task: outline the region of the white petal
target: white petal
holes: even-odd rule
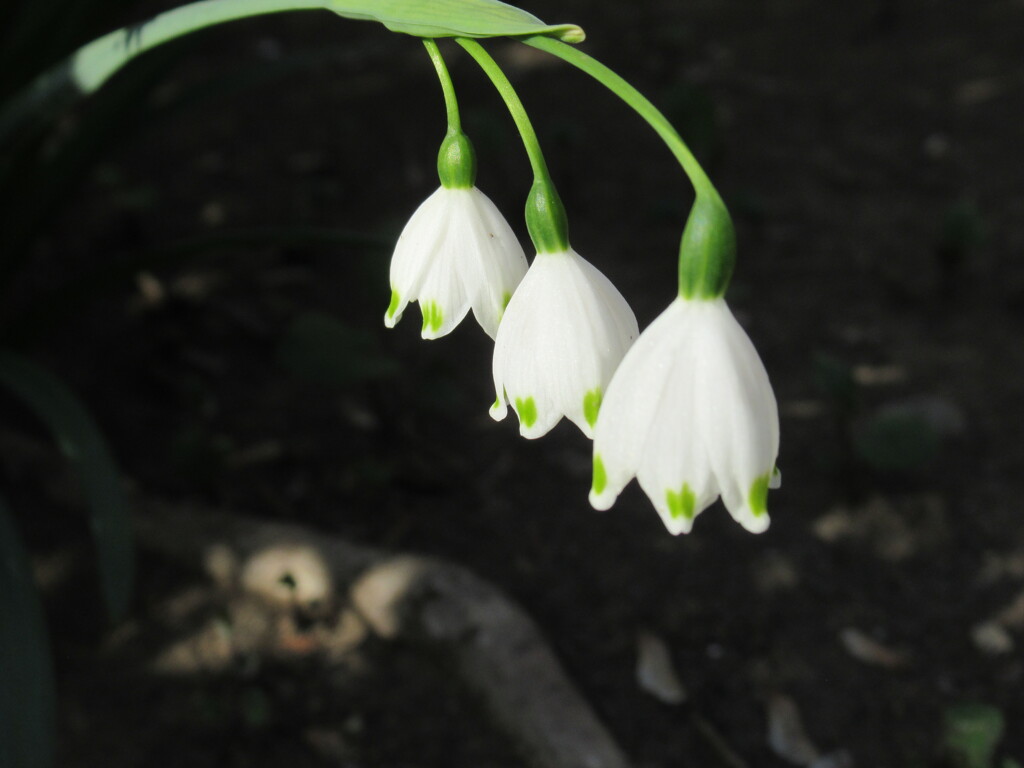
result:
[[[720,486],[725,505],[735,520],[753,533],[767,529],[769,518],[762,504],[774,467],[778,451],[779,433],[777,405],[764,367],[751,342],[722,299],[705,302],[694,302],[703,314],[701,325],[704,330],[699,341],[701,364],[698,377],[697,394],[703,405],[698,411],[698,427],[706,443],[713,471]]]
[[[674,356],[682,346],[683,339],[679,337],[678,316],[681,307],[673,302],[640,336],[626,354],[611,380],[604,397],[595,429],[594,445],[595,467],[597,486],[590,493],[591,504],[598,509],[608,509],[625,486],[636,474],[653,422],[662,415],[660,410],[666,389],[670,386],[669,376]]]
[[[392,288],[409,301],[415,300],[423,279],[433,264],[438,247],[447,233],[448,212],[451,202],[450,191],[440,187],[420,205],[408,221],[397,241],[390,265],[390,281]]]
[[[636,321],[627,303],[602,274],[570,249],[562,253],[539,254],[509,303],[497,334],[493,367],[496,393],[504,393],[520,418],[521,434],[532,439],[544,435],[565,415],[591,437],[596,405],[615,369],[637,333]],[[501,408],[495,408],[491,415],[500,414]]]
[[[432,339],[448,334],[465,316],[471,307],[486,332],[493,338],[507,300],[526,271],[526,259],[513,232],[490,200],[477,189],[451,189],[439,188],[416,210],[400,236],[391,263],[392,303],[385,316],[385,324],[392,328],[409,302],[419,301],[424,319],[422,334],[424,338]]]
[[[611,382],[598,421],[595,442],[595,481],[603,471],[605,486],[600,493],[592,489],[591,502],[596,508],[607,508],[628,481],[635,475],[670,532],[676,534],[690,531],[695,517],[717,498],[719,489],[712,472],[706,448],[696,427],[696,412],[700,405],[697,398],[695,376],[698,324],[694,322],[692,304],[677,299],[647,328],[627,354]]]
[[[510,298],[527,272],[528,265],[526,257],[518,239],[507,222],[490,199],[474,187],[471,191],[476,214],[473,225],[478,256],[475,260],[475,265],[464,264],[467,290],[476,319],[492,339],[496,337],[497,329]],[[470,273],[474,275],[473,284],[469,281]]]

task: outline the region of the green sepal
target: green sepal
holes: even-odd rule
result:
[[[567,216],[559,195],[550,181],[538,180],[533,183],[527,199],[526,208],[526,221],[528,232],[538,254],[564,252],[569,249]]]
[[[724,295],[732,275],[735,262],[736,238],[732,220],[724,204],[716,194],[698,194],[685,226],[680,247],[679,268],[679,295],[686,299],[713,299]]]
[[[450,129],[439,150],[437,165],[440,182],[447,189],[467,189],[474,186],[476,175],[476,164],[474,148],[468,137],[460,131]]]

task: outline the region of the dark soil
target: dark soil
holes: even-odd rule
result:
[[[763,536],[748,535],[716,504],[686,537],[670,537],[641,492],[631,486],[609,514],[589,508],[590,444],[569,424],[534,443],[521,440],[513,420],[491,422],[490,340],[470,320],[442,341],[421,342],[416,311],[391,332],[384,330],[389,244],[419,202],[436,187],[434,157],[445,127],[440,91],[420,43],[376,27],[311,13],[232,24],[185,45],[145,103],[161,117],[116,134],[115,142],[36,248],[39,267],[24,288],[25,306],[101,264],[155,258],[143,276],[100,288],[37,347],[40,358],[76,388],[101,423],[126,474],[149,493],[307,525],[370,545],[444,556],[498,585],[534,618],[582,692],[637,766],[725,765],[705,734],[708,723],[748,766],[787,766],[768,746],[766,703],[781,693],[796,702],[809,737],[823,753],[845,750],[862,768],[939,765],[944,712],[965,701],[995,705],[1009,724],[1001,753],[1024,761],[1024,668],[1019,651],[985,652],[971,630],[1001,610],[1024,588],[1020,423],[1024,388],[1024,184],[1018,151],[1024,117],[1024,6],[1017,0],[727,3],[708,0],[603,4],[563,1],[534,8],[546,21],[576,21],[589,32],[585,50],[611,65],[667,110],[704,160],[736,218],[740,246],[730,302],[766,361],[781,408],[783,488],[771,496],[772,526]],[[225,676],[172,679],[148,673],[145,658],[111,658],[93,619],[73,620],[52,609],[60,677],[62,764],[70,766],[311,765],[476,767],[518,764],[469,694],[455,689],[430,658],[379,643],[363,649],[360,671],[333,688],[314,663],[243,669]],[[612,96],[565,65],[515,43],[492,44],[532,115],[569,213],[573,245],[616,283],[646,326],[673,297],[675,255],[692,192],[655,135]],[[446,46],[480,167],[478,181],[527,241],[519,215],[531,177],[516,134],[495,92],[456,46]],[[398,375],[342,384],[304,380],[280,364],[280,345],[292,321],[308,311],[327,313],[373,340],[368,354],[398,361]],[[881,406],[921,408],[940,441],[934,457],[900,448],[900,468],[853,447]],[[680,707],[660,703],[635,682],[636,634],[643,629],[664,639],[690,698]],[[137,617],[187,577],[160,561],[143,559]],[[901,655],[895,663],[849,650],[850,629]],[[76,610],[96,616],[100,604],[90,595]],[[70,512],[53,511],[72,530],[81,523]],[[1023,616],[1007,635],[1022,644]]]

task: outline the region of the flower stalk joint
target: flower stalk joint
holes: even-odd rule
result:
[[[684,229],[680,247],[679,266],[679,295],[685,299],[713,299],[723,296],[729,284],[735,263],[736,238],[732,220],[724,204],[717,194],[698,194]]]
[[[440,147],[437,164],[438,174],[441,185],[447,189],[469,189],[474,186],[476,175],[476,162],[474,148],[468,136],[458,129],[450,128]]]
[[[551,253],[562,253],[569,249],[567,217],[564,206],[553,184],[548,181],[538,179],[533,184],[527,198],[526,207],[526,220],[528,232],[538,254]]]

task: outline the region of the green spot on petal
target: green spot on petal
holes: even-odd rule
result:
[[[502,309],[504,310],[508,305],[512,296],[511,292],[504,292],[502,299]]]
[[[585,394],[583,402],[583,409],[585,418],[588,424],[593,428],[596,422],[602,399],[602,394],[600,389],[594,389]]]
[[[748,504],[752,513],[756,518],[767,513],[767,498],[771,474],[771,471],[755,479],[751,487],[748,497]]]
[[[521,422],[525,427],[530,428],[537,420],[537,411],[535,402],[532,396],[524,399],[518,398],[515,399],[517,413]]]
[[[593,461],[593,480],[592,487],[595,494],[601,494],[607,486],[607,474],[604,466],[603,461],[599,455],[595,455]]]
[[[676,493],[670,489],[666,491],[666,500],[669,508],[670,516],[674,519],[681,519],[692,520],[695,516],[695,508],[696,498],[694,493],[688,484],[684,483],[680,492]]]
[[[436,333],[440,329],[443,319],[443,314],[438,304],[434,301],[421,303],[421,311],[423,319],[423,324],[422,329],[425,333],[428,329]]]
[[[401,300],[399,292],[392,288],[390,303],[387,312],[387,318],[393,318],[398,309]]]

